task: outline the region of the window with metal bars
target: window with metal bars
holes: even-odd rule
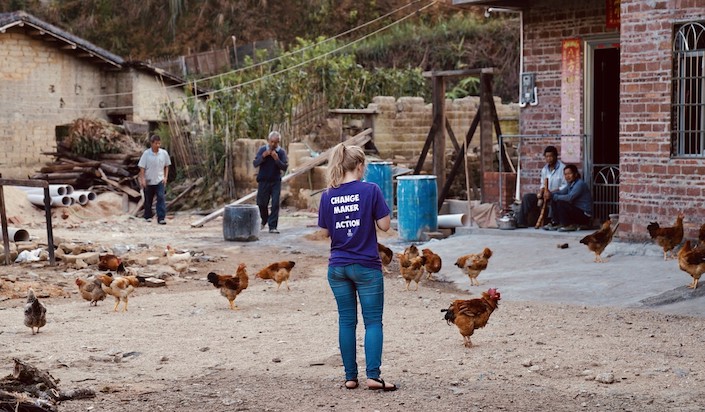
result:
[[[673,44],[673,72],[671,122],[671,136],[672,156],[679,157],[705,157],[705,25],[701,22],[689,22],[675,27],[675,34]]]

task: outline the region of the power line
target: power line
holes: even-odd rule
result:
[[[189,85],[193,85],[196,89],[198,83],[238,73],[242,71],[249,70],[272,63],[287,57],[306,51],[342,37],[366,27],[390,16],[400,11],[424,0],[414,0],[413,2],[396,9],[384,15],[365,23],[317,43],[305,47],[294,51],[288,52],[284,54],[244,68],[237,69],[207,77],[197,79],[193,81],[189,81],[168,86],[165,89],[180,88]],[[93,97],[108,97],[124,95],[128,95],[132,92],[123,92],[121,93],[99,94]]]
[[[271,73],[266,74],[258,78],[243,82],[239,84],[229,86],[202,94],[197,94],[197,88],[194,86],[195,95],[179,100],[183,105],[191,99],[197,99],[204,96],[217,94],[250,85],[287,72],[306,65],[347,48],[396,25],[404,21],[436,4],[439,0],[433,0],[428,4],[411,13],[404,16],[395,21],[360,38],[352,41],[324,54],[299,63],[293,66]],[[416,1],[365,24],[337,35],[334,37],[306,47],[249,67],[213,76],[198,80],[200,81],[224,76],[264,65],[312,48],[319,46],[334,39],[350,33],[381,19],[386,17],[422,0],[416,0]],[[78,107],[64,106],[57,109],[61,110],[86,111],[86,110],[97,111],[117,110],[134,109],[134,105],[127,106],[95,107]],[[166,91],[171,88],[195,84],[195,82],[190,82],[175,86],[163,87],[153,90],[159,90]],[[94,98],[106,96],[115,96],[135,93],[129,92],[124,93],[99,95],[92,95],[87,98]],[[15,106],[36,108],[37,104],[29,105],[19,104]],[[38,103],[56,104],[57,102],[42,101]],[[173,103],[173,100],[167,98],[164,104]]]

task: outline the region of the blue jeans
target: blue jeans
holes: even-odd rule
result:
[[[145,198],[144,209],[144,218],[148,219],[153,216],[152,209],[152,205],[155,194],[156,194],[156,209],[157,219],[160,221],[165,220],[166,214],[166,209],[165,190],[164,183],[162,182],[156,185],[147,185],[144,189]]]
[[[261,221],[262,225],[268,224],[270,229],[276,229],[278,225],[278,222],[281,185],[281,180],[276,181],[262,181],[258,182],[258,190],[256,200],[260,213]],[[268,209],[268,205],[271,197],[271,213]]]
[[[364,345],[366,365],[366,378],[379,378],[380,374],[383,340],[383,329],[382,320],[384,301],[384,291],[383,276],[380,270],[368,268],[358,264],[353,264],[342,267],[328,267],[328,281],[337,302],[339,318],[339,344],[344,367],[346,380],[356,379],[358,375],[358,368],[356,354],[357,298],[359,297],[365,329]]]

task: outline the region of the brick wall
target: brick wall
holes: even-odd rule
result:
[[[547,0],[535,2],[524,14],[524,72],[536,72],[536,84],[538,91],[539,105],[522,107],[520,117],[520,129],[522,134],[535,136],[540,135],[559,135],[561,131],[561,63],[562,43],[563,39],[593,37],[606,34],[615,34],[615,29],[605,29],[605,0]],[[543,138],[525,138],[522,152],[521,193],[537,192],[540,182],[540,170],[545,163],[543,153],[544,148],[549,145],[556,146],[561,151],[560,138],[549,137]],[[583,108],[581,108],[580,127],[584,132],[583,115]],[[578,164],[579,170],[583,164]]]
[[[68,123],[80,116],[88,116],[106,119],[98,108],[98,99],[94,96],[106,92],[102,87],[112,75],[105,75],[92,66],[56,48],[49,47],[43,42],[22,34],[9,31],[0,35],[0,122],[0,171],[5,178],[24,178],[34,173],[44,163],[53,159],[40,153],[56,151],[55,126]]]
[[[701,159],[679,159],[670,157],[670,115],[671,94],[673,25],[679,22],[705,20],[705,6],[702,1],[686,0],[652,1],[622,0],[621,79],[620,137],[621,165],[620,213],[629,217],[620,228],[636,239],[643,234],[648,223],[655,220],[671,225],[679,211],[685,212],[686,236],[694,237],[699,226],[705,222],[705,211],[702,206],[705,199],[705,162]]]
[[[620,236],[628,239],[641,240],[648,236],[645,228],[649,221],[657,221],[670,225],[679,210],[686,214],[685,224],[688,236],[694,236],[699,225],[705,221],[705,211],[701,208],[705,197],[705,161],[690,159],[675,159],[670,157],[670,122],[672,47],[673,25],[680,21],[705,20],[705,8],[702,1],[690,0],[663,0],[659,1],[621,0],[620,67]],[[524,72],[535,72],[540,105],[521,108],[521,134],[560,134],[561,40],[569,38],[588,39],[615,33],[615,29],[605,29],[605,0],[535,1],[525,15]],[[542,164],[541,150],[546,143],[537,139],[537,144],[525,149],[522,176],[522,193],[538,187],[538,169]],[[581,130],[585,129],[581,115]]]

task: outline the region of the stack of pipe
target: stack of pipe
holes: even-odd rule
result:
[[[73,185],[57,184],[55,185],[49,185],[50,204],[52,207],[59,206],[70,206],[77,202],[81,205],[85,205],[91,200],[95,200],[96,196],[94,192],[88,191],[74,191]],[[33,204],[40,207],[44,206],[44,188],[27,187],[21,186],[18,188],[26,192],[29,201]]]

